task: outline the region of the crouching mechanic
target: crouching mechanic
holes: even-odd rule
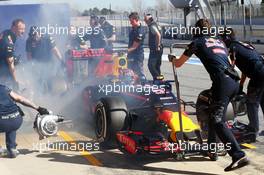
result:
[[[10,89],[3,85],[0,85],[0,132],[4,132],[5,134],[6,141],[7,155],[9,158],[14,158],[17,156],[18,152],[16,149],[17,144],[16,143],[16,132],[20,127],[22,123],[23,119],[23,117],[22,119],[23,113],[16,103],[17,102],[23,105],[34,109],[38,111],[41,115],[48,114],[50,114],[48,110],[42,107],[40,107],[36,105],[27,99],[17,94]],[[0,150],[2,150],[0,146]]]
[[[249,122],[248,128],[247,128],[249,136],[251,136],[252,141],[255,142],[259,129],[259,118],[258,114],[260,103],[263,112],[264,110],[264,59],[260,56],[252,45],[244,43],[240,41],[236,40],[235,34],[232,28],[227,28],[223,36],[223,40],[228,48],[230,48],[230,57],[234,64],[239,68],[242,73],[242,78],[240,82],[240,92],[243,92],[243,87],[246,77],[250,78],[250,80],[247,89],[247,110],[248,114]]]
[[[229,171],[235,168],[239,168],[248,164],[249,162],[245,154],[241,149],[234,136],[230,130],[225,123],[224,118],[226,111],[227,106],[231,98],[237,93],[239,88],[239,84],[233,79],[237,78],[231,67],[228,57],[228,52],[226,47],[224,43],[220,40],[209,35],[208,35],[208,31],[210,31],[211,25],[209,20],[205,19],[199,19],[196,24],[195,27],[199,29],[198,33],[197,30],[192,42],[188,46],[188,47],[180,57],[178,60],[175,56],[169,55],[170,60],[172,60],[176,67],[180,67],[190,58],[192,54],[195,54],[201,61],[209,74],[212,81],[212,88],[211,86],[212,94],[211,113],[209,117],[208,132],[208,144],[210,149],[207,155],[213,160],[217,160],[217,154],[212,146],[216,144],[216,134],[226,147],[227,152],[232,158],[232,162],[229,166],[225,168],[225,171]],[[202,33],[207,33],[206,35]]]

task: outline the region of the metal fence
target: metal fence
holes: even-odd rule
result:
[[[232,2],[219,4],[211,2],[211,7],[215,20],[217,26],[229,26],[233,27],[236,31],[239,39],[247,40],[254,42],[264,43],[264,4],[254,5],[250,4],[243,6],[234,1]],[[171,9],[161,11],[157,10],[149,11],[164,29],[165,26],[175,26],[184,25],[184,13],[182,9],[170,8]],[[105,16],[109,22],[113,24],[116,28],[117,37],[119,41],[127,42],[130,28],[130,23],[128,17],[129,14],[127,12],[118,14]],[[186,26],[193,26],[197,20],[201,17],[201,13],[199,13],[199,9],[192,9],[190,13],[187,15]],[[210,18],[209,8],[203,8],[204,13],[207,18]],[[176,39],[188,39],[188,36],[176,36]],[[144,14],[140,13],[141,21]],[[142,24],[145,26],[145,24],[142,20]]]

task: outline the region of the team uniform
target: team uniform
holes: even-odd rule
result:
[[[11,149],[16,149],[16,132],[20,127],[22,125],[23,119],[19,112],[19,108],[14,101],[9,95],[11,91],[10,89],[3,85],[0,85],[0,132],[2,133],[4,132],[6,136],[6,145],[8,152],[9,150],[10,153]]]
[[[106,40],[104,32],[101,28],[102,27],[96,26],[98,27],[93,27],[92,33],[90,34],[87,33],[84,37],[85,42],[86,41],[89,40],[90,42],[90,48],[93,49],[98,49],[105,48],[107,44],[106,45]],[[98,58],[91,58],[89,59],[88,68],[88,73],[91,78],[94,74],[95,69],[97,66],[99,62]]]
[[[80,47],[86,45],[86,43],[84,39],[82,39],[84,38],[77,35],[72,35],[74,36],[69,36],[67,44],[70,49],[76,49],[78,50],[82,48]]]
[[[232,71],[233,71],[228,59],[228,52],[226,47],[224,43],[219,39],[208,36],[197,36],[184,52],[184,55],[191,57],[192,54],[195,54],[201,61],[209,74],[212,81],[212,85],[211,89],[212,93],[211,114],[209,119],[208,138],[208,144],[216,143],[216,134],[225,145],[230,143],[231,149],[227,151],[234,161],[246,155],[241,149],[235,138],[230,130],[228,129],[224,118],[226,111],[227,106],[231,98],[237,93],[239,88],[239,84],[233,79],[237,78]]]
[[[40,38],[40,40],[35,40],[30,37],[27,39],[26,44],[26,52],[31,54],[32,60],[28,60],[31,61],[33,66],[32,68],[34,75],[37,79],[34,85],[39,86],[40,92],[44,93],[44,94],[48,92],[50,79],[57,73],[58,68],[53,55],[53,50],[56,46],[55,40],[51,37],[49,35],[45,35]]]
[[[28,38],[26,42],[26,52],[31,53],[32,58],[34,61],[43,62],[48,62],[52,61],[53,55],[52,49],[55,48],[56,44],[54,39],[50,36],[48,35],[46,35],[42,37],[41,38],[39,41],[37,41],[31,38]]]
[[[161,74],[161,70],[160,70],[162,59],[163,50],[162,45],[161,43],[157,43],[156,39],[156,35],[159,33],[160,34],[162,33],[161,30],[160,26],[155,22],[153,21],[149,26],[149,47],[150,51],[148,63],[148,67],[151,74],[153,78],[153,80],[157,79]],[[160,50],[157,50],[157,47],[160,47]]]
[[[86,41],[89,40],[90,42],[90,48],[94,49],[105,48],[106,46],[106,37],[104,32],[100,26],[97,26],[92,28],[92,32],[90,33],[84,34],[86,35],[82,38]]]
[[[134,42],[135,41],[140,43],[138,48],[130,53],[128,55],[128,68],[132,70],[142,79],[144,79],[145,76],[143,72],[144,51],[143,44],[144,44],[145,32],[142,26],[141,25],[133,29],[132,27],[132,29],[129,34],[129,39],[128,48],[132,47],[132,46]]]
[[[259,106],[261,106],[263,112],[264,110],[264,61],[262,57],[258,54],[253,46],[239,41],[232,41],[230,45],[230,49],[231,59],[235,60],[235,65],[240,69],[243,74],[244,74],[251,79],[250,80],[247,89],[247,109],[249,121],[249,131],[257,133],[259,130],[259,115],[258,117]]]
[[[108,39],[112,37],[112,36],[116,34],[115,29],[115,27],[108,22],[106,20],[101,26],[102,29],[104,33],[106,38]],[[111,50],[109,51],[113,50],[113,43],[109,41],[107,43],[107,50]]]
[[[14,57],[14,51],[15,53],[14,45],[16,41],[16,35],[10,30],[4,30],[0,35],[0,83],[3,84],[4,84],[10,87],[14,87],[15,85],[15,83],[9,68],[8,61],[7,59],[11,57]]]

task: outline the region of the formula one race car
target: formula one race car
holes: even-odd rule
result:
[[[182,102],[180,98],[179,84],[176,71],[174,65],[173,67],[175,80],[169,81],[160,80],[155,82],[151,81],[142,82],[138,81],[138,77],[134,74],[132,70],[127,69],[127,61],[124,53],[119,53],[110,55],[105,53],[104,50],[86,50],[84,51],[72,51],[73,61],[86,60],[92,58],[100,57],[100,61],[98,65],[95,69],[95,74],[96,80],[92,86],[87,86],[82,93],[84,108],[89,116],[93,116],[95,123],[95,133],[98,140],[105,145],[115,145],[122,151],[132,154],[141,153],[171,153],[180,159],[186,154],[204,154],[209,150],[203,149],[204,145],[200,127],[205,131],[207,126],[206,117],[208,117],[207,109],[209,105],[208,101],[204,102],[201,94],[196,103],[197,116],[200,126],[195,124],[187,114],[187,112],[181,112],[181,104],[190,104],[195,107],[195,104]],[[177,97],[173,94],[171,83],[176,82]],[[233,106],[239,101],[233,101]],[[186,149],[180,149],[184,145]],[[236,115],[238,115],[238,110],[236,110]],[[235,114],[232,115],[234,119]]]
[[[181,150],[181,144],[189,144],[192,140],[197,144],[202,144],[202,140],[199,126],[193,123],[186,113],[182,112],[181,117],[179,114],[179,108],[176,97],[172,92],[171,81],[164,81],[159,84],[159,86],[149,94],[148,94],[146,89],[141,92],[113,92],[107,96],[103,94],[98,93],[98,89],[93,87],[89,87],[86,89],[90,95],[88,99],[90,104],[92,105],[91,109],[92,113],[95,118],[95,132],[98,140],[106,144],[117,144],[120,150],[133,154],[145,152],[154,154],[163,152],[172,153],[177,156],[189,153],[201,153],[201,150],[193,149],[190,145],[188,150]],[[147,87],[153,88],[156,85],[149,82],[144,85],[143,89]]]
[[[74,76],[75,68],[74,64],[83,61],[82,64],[89,59],[98,59],[98,65],[94,69],[93,79],[91,82],[92,85],[85,88],[82,93],[84,110],[91,116],[93,116],[95,123],[95,133],[98,140],[104,145],[116,146],[121,150],[127,153],[133,154],[145,152],[150,153],[171,153],[181,159],[185,153],[202,153],[201,149],[194,149],[190,146],[187,147],[190,149],[181,149],[181,145],[188,145],[192,142],[203,145],[199,126],[194,123],[185,112],[181,112],[180,104],[178,98],[173,94],[171,83],[176,81],[165,81],[161,78],[155,82],[151,81],[140,81],[138,76],[131,70],[127,68],[128,61],[125,54],[122,50],[116,50],[112,53],[108,53],[103,49],[88,49],[86,50],[71,50],[69,54],[71,58],[68,62],[68,75]]]
[[[200,102],[199,97],[196,105],[197,109],[198,119],[200,126],[193,122],[186,112],[182,112],[182,108],[181,104],[190,104],[194,107],[195,103],[183,103],[180,98],[179,84],[175,67],[173,65],[174,77],[174,81],[168,81],[160,80],[155,82],[151,81],[142,82],[138,81],[138,77],[134,74],[132,70],[127,69],[127,61],[124,53],[108,54],[103,50],[92,50],[72,51],[73,61],[85,60],[98,57],[100,60],[98,65],[95,69],[95,75],[96,79],[92,86],[87,86],[82,93],[84,108],[88,114],[94,118],[95,124],[95,133],[98,140],[105,145],[110,145],[118,147],[121,151],[132,154],[147,153],[151,154],[168,153],[178,158],[182,158],[187,154],[198,154],[207,155],[208,151],[202,146],[204,145],[200,127],[206,131],[206,121],[201,119],[201,115],[205,111]],[[173,94],[171,83],[175,82],[177,93],[177,97]],[[208,157],[213,160],[213,157]]]
[[[85,87],[82,94],[83,102],[83,107],[89,117],[93,117],[94,121],[96,138],[104,145],[109,145],[117,147],[122,151],[130,154],[145,153],[154,154],[167,153],[179,159],[183,158],[187,154],[198,154],[207,155],[208,151],[206,145],[203,141],[199,125],[195,124],[185,111],[182,112],[182,105],[188,105],[195,106],[194,102],[183,102],[180,98],[179,84],[175,67],[173,66],[174,75],[174,80],[166,81],[162,79],[155,81],[141,81],[139,77],[131,70],[127,68],[128,61],[124,52],[119,50],[109,53],[103,49],[89,49],[85,50],[70,50],[70,58],[67,63],[68,69],[68,74],[73,76],[72,80],[76,81],[75,73],[80,74],[80,68],[90,59],[98,59],[98,63],[94,70],[93,75],[86,75],[86,79],[93,78],[88,83],[84,83],[85,78],[79,82],[92,85]],[[172,91],[172,83],[175,83],[177,92],[177,98]],[[213,160],[215,158],[208,157]]]

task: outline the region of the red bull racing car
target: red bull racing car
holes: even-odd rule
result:
[[[151,81],[139,82],[137,77],[131,70],[127,69],[127,60],[125,54],[121,52],[113,53],[109,54],[102,49],[97,50],[71,51],[72,61],[67,64],[71,65],[75,61],[86,60],[97,57],[100,61],[95,69],[95,81],[92,86],[87,86],[82,93],[84,108],[89,115],[93,116],[95,124],[95,133],[98,140],[105,145],[110,145],[118,147],[122,151],[131,154],[147,153],[152,154],[168,153],[178,158],[182,158],[187,154],[194,155],[198,154],[207,155],[207,150],[203,146],[204,144],[199,125],[195,124],[185,111],[182,112],[181,104],[196,106],[194,103],[186,103],[180,100],[179,95],[179,89],[177,75],[175,73],[175,80],[171,81],[160,80],[155,82]],[[177,97],[174,95],[172,85],[176,81]],[[198,117],[199,124],[204,128],[200,118]],[[198,105],[199,113],[201,108]]]
[[[191,120],[185,112],[180,112],[179,102],[173,92],[171,84],[175,81],[168,81],[160,80],[155,82],[151,81],[140,82],[135,74],[127,68],[127,60],[125,54],[119,51],[109,54],[102,49],[94,50],[91,49],[82,51],[72,50],[71,53],[72,60],[68,64],[74,64],[75,61],[86,60],[97,57],[100,60],[95,70],[96,83],[95,81],[92,86],[87,86],[83,92],[83,100],[84,108],[90,115],[94,117],[95,127],[95,133],[98,140],[105,145],[113,145],[117,147],[122,151],[132,154],[145,153],[155,154],[160,153],[169,153],[181,157],[186,154],[202,154],[202,149],[193,149],[190,143],[203,144],[200,132],[200,127]],[[188,148],[182,149],[181,145],[188,145]]]

